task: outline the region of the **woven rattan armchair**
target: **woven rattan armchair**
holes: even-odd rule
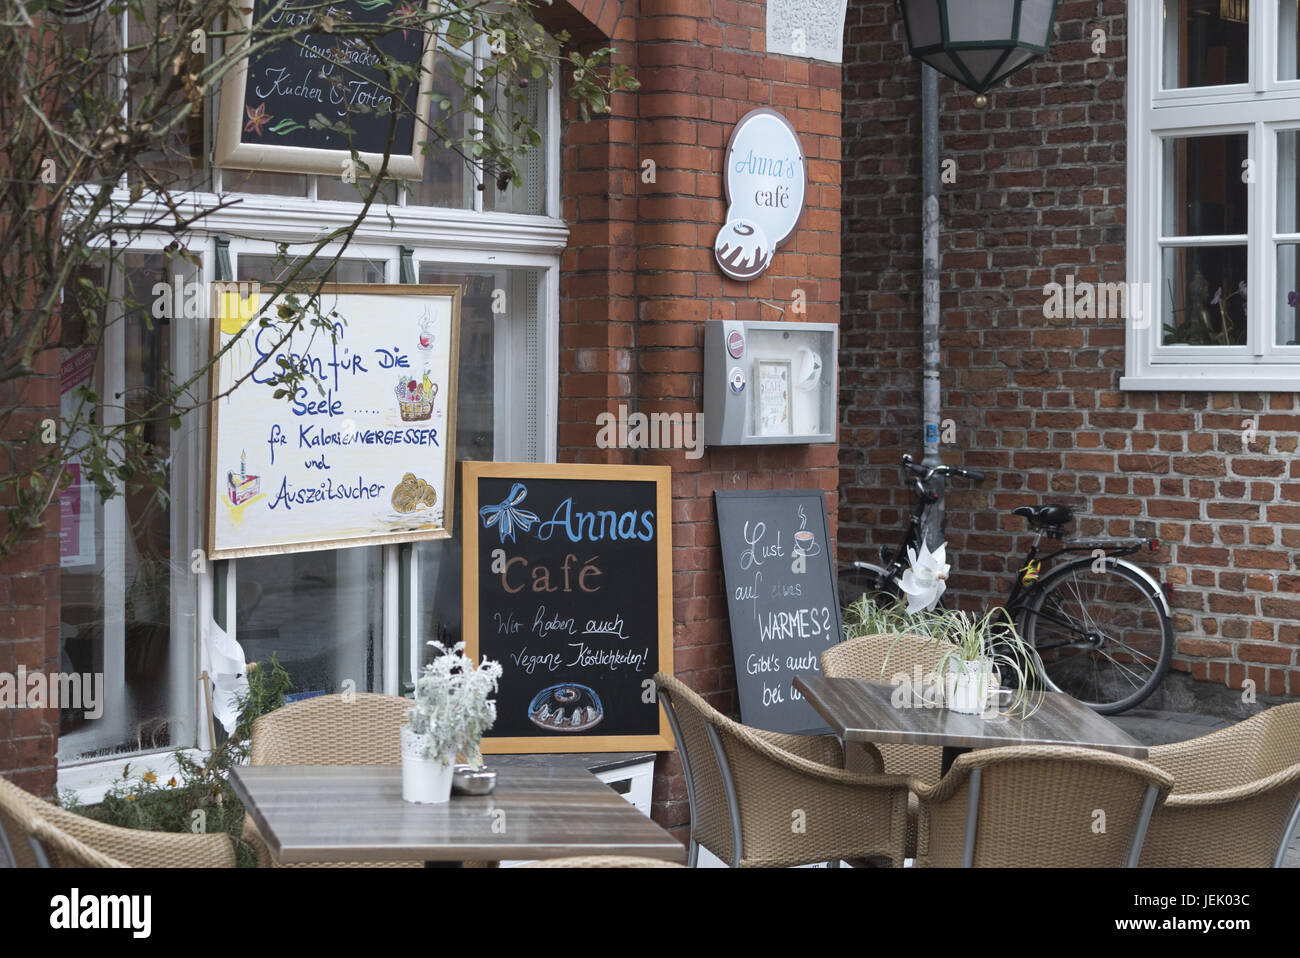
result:
[[[827,677],[889,682],[894,675],[905,674],[910,682],[915,682],[918,668],[922,681],[939,669],[947,643],[938,643],[933,639],[909,633],[897,634],[876,634],[857,637],[827,648],[821,655],[821,669]],[[941,777],[942,747],[930,745],[894,744],[880,743],[878,747],[887,773],[913,776],[927,783],[937,783]]]
[[[235,867],[234,849],[228,835],[221,833],[199,835],[130,829],[109,825],[63,809],[42,800],[0,777],[0,840],[5,840],[12,862],[19,867],[38,867],[41,863],[29,841],[37,822],[86,847],[93,853],[129,867],[169,867],[194,868]],[[49,854],[51,861],[57,864],[55,854]]]
[[[908,788],[919,781],[879,773],[879,753],[869,748],[874,772],[845,771],[839,743],[832,736],[795,736],[751,729],[725,717],[677,679],[661,672],[655,676],[659,696],[673,731],[683,767],[691,813],[691,832],[687,860],[694,866],[700,845],[734,867],[764,866],[783,867],[846,859],[887,858],[895,866],[903,865]]]
[[[1153,765],[1132,758],[1073,746],[1012,746],[980,750],[960,755],[940,783],[917,790],[921,805],[918,866],[1011,867],[1135,867],[1153,811],[1170,789],[1174,779]]]
[[[96,851],[65,832],[49,824],[42,819],[33,819],[29,835],[39,845],[33,849],[39,860],[43,856],[45,860],[41,864],[47,867],[60,868],[127,868],[124,863]]]
[[[253,725],[249,764],[256,766],[355,765],[401,765],[400,728],[413,701],[402,697],[371,693],[321,695],[291,703],[257,718]],[[253,847],[260,867],[423,867],[421,862],[395,862],[380,866],[351,863],[314,863],[282,865],[274,860],[265,841],[250,816],[246,813],[241,837]]]
[[[1281,867],[1289,843],[1300,823],[1300,702],[1271,708],[1233,726],[1196,739],[1151,748],[1149,761],[1173,776],[1174,790],[1152,819],[1140,862],[1142,867]]]

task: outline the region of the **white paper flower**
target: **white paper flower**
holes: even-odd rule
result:
[[[919,553],[909,546],[908,553],[910,566],[902,575],[900,587],[907,597],[907,610],[909,614],[922,610],[929,611],[936,606],[946,587],[946,580],[950,567],[946,562],[946,543],[942,543],[934,552],[930,552],[927,546],[923,543]]]

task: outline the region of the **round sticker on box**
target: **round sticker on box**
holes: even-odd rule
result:
[[[741,358],[744,354],[745,344],[744,336],[738,329],[730,333],[727,340],[727,345],[728,351],[732,358],[737,359]]]
[[[746,378],[744,372],[740,366],[734,366],[730,371],[728,379],[730,387],[734,393],[739,394],[745,389],[746,383]]]

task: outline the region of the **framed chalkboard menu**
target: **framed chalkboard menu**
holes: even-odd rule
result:
[[[791,685],[795,675],[820,671],[820,654],[843,637],[824,497],[821,490],[718,491],[715,497],[742,723],[756,728],[787,733],[827,732],[824,721]]]
[[[672,672],[672,620],[670,468],[653,466],[465,462],[462,466],[464,548],[463,611],[467,655],[499,661],[504,669],[496,698],[497,722],[483,742],[484,753],[664,750],[674,747],[670,729],[654,695],[653,676],[658,671]]]
[[[255,0],[236,14],[248,34],[242,44],[251,52],[223,79],[215,154],[217,167],[342,175],[354,149],[371,170],[378,170],[389,152],[388,173],[398,178],[421,179],[424,161],[417,118],[428,118],[435,45],[410,15],[413,5],[395,0],[335,0],[326,8],[314,0]],[[259,44],[258,31],[281,31],[314,23],[324,11],[338,24],[393,24],[393,30],[364,39],[344,32],[309,31],[266,45]],[[421,67],[419,77],[403,77],[395,90],[387,78],[383,57]],[[312,123],[319,116],[344,124],[353,131],[348,135]]]

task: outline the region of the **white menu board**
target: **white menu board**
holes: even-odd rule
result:
[[[214,369],[208,495],[208,556],[214,559],[449,537],[452,512],[457,344],[461,290],[460,286],[337,284],[322,289],[320,313],[332,316],[334,335],[308,324],[284,344],[281,325],[258,325],[256,293],[242,302],[221,296],[213,332],[214,350],[223,350]],[[282,359],[311,373],[292,397],[275,398],[271,380]]]

